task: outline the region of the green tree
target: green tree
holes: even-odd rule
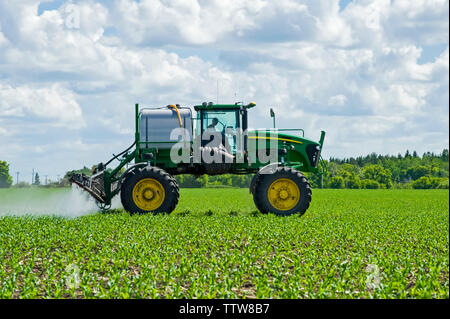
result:
[[[331,178],[330,185],[331,188],[340,189],[345,188],[345,185],[344,178],[340,176],[335,176]]]
[[[12,185],[13,181],[13,180],[9,173],[9,163],[8,165],[6,161],[0,161],[0,188],[8,188]]]
[[[359,176],[361,172],[360,168],[357,166],[351,164],[345,163],[340,166],[338,170],[338,175],[342,176],[344,179],[349,178],[353,176]]]
[[[368,165],[363,168],[363,173],[364,179],[369,179],[377,182],[382,185],[386,188],[391,188],[392,186],[392,174],[389,169],[386,169],[382,166],[378,164],[374,164],[376,165]]]
[[[407,170],[409,176],[414,180],[416,180],[420,178],[421,177],[429,175],[431,172],[431,167],[429,166],[422,165],[418,165]]]
[[[440,156],[441,160],[447,162],[449,161],[449,151],[448,149],[444,149]]]
[[[34,185],[38,186],[42,183],[40,183],[40,178],[38,173],[36,172],[34,181]]]
[[[351,175],[349,178],[345,179],[345,187],[351,189],[360,189],[362,185],[359,177],[355,175]]]

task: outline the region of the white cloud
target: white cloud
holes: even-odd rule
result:
[[[330,97],[328,101],[328,105],[335,106],[344,106],[347,101],[346,95],[340,94],[338,95],[337,95]]]
[[[81,109],[76,100],[72,92],[57,85],[51,87],[39,88],[33,88],[26,86],[14,87],[0,83],[0,117],[26,118],[26,121],[44,121],[45,125],[56,126],[67,126],[68,130],[78,128],[84,124]]]
[[[257,14],[268,4],[263,1],[215,1],[199,2],[195,0],[172,0],[168,1],[150,0],[143,0],[139,2],[128,0],[120,0],[113,11],[113,15],[118,24],[120,32],[124,37],[135,43],[160,44],[174,41],[179,43],[192,44],[205,44],[214,42],[223,35],[230,32],[238,32],[255,27],[251,19],[247,19],[250,14]]]

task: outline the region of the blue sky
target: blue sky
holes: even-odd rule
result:
[[[98,163],[131,144],[133,137],[133,105],[137,102],[147,106],[158,106],[176,103],[189,106],[206,101],[215,101],[217,80],[220,85],[220,102],[254,101],[258,104],[251,114],[251,127],[271,127],[269,108],[275,108],[279,127],[304,127],[307,137],[317,140],[322,129],[327,131],[324,156],[343,157],[363,155],[370,153],[395,154],[410,150],[439,152],[448,146],[448,28],[448,0],[411,1],[403,0],[282,0],[278,1],[258,0],[124,0],[100,1],[90,0],[56,1],[18,0],[0,2],[0,155],[0,159],[10,162],[12,172],[20,171],[21,180],[30,180],[32,169],[53,179],[71,169]]]

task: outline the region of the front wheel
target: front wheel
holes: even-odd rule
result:
[[[145,167],[128,177],[122,186],[121,191],[121,198],[122,204],[125,210],[131,213],[170,213],[174,210],[178,203],[179,197],[179,189],[176,180],[169,174],[160,168],[154,167]]]
[[[288,167],[278,167],[274,173],[270,174],[261,174],[256,181],[253,196],[255,204],[260,211],[265,214],[270,212],[282,216],[288,216],[297,213],[304,214],[310,205],[312,194],[311,188],[309,183],[303,174],[296,170]]]

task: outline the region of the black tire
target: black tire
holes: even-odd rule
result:
[[[298,213],[302,215],[305,213],[309,206],[311,201],[312,195],[310,184],[303,174],[296,170],[288,167],[278,167],[274,173],[270,174],[260,174],[255,182],[256,184],[254,188],[253,198],[256,206],[261,213],[266,214],[270,212],[280,216],[287,216]],[[289,179],[297,185],[300,194],[298,201],[295,206],[287,210],[282,210],[277,208],[272,205],[269,199],[269,188],[273,183],[280,179]]]
[[[155,167],[144,167],[138,171],[130,174],[123,183],[121,189],[121,201],[124,208],[127,212],[143,214],[148,213],[171,213],[177,206],[179,198],[179,188],[175,179],[169,174],[162,169]],[[153,179],[160,183],[164,191],[164,198],[159,207],[151,210],[147,210],[140,207],[136,204],[133,195],[133,191],[136,185],[144,179]]]
[[[121,186],[120,197],[122,205],[126,211],[125,204],[124,204],[126,201],[126,193],[125,189],[128,183],[132,176],[139,172],[139,170],[135,170],[128,173],[124,181],[123,181]]]

